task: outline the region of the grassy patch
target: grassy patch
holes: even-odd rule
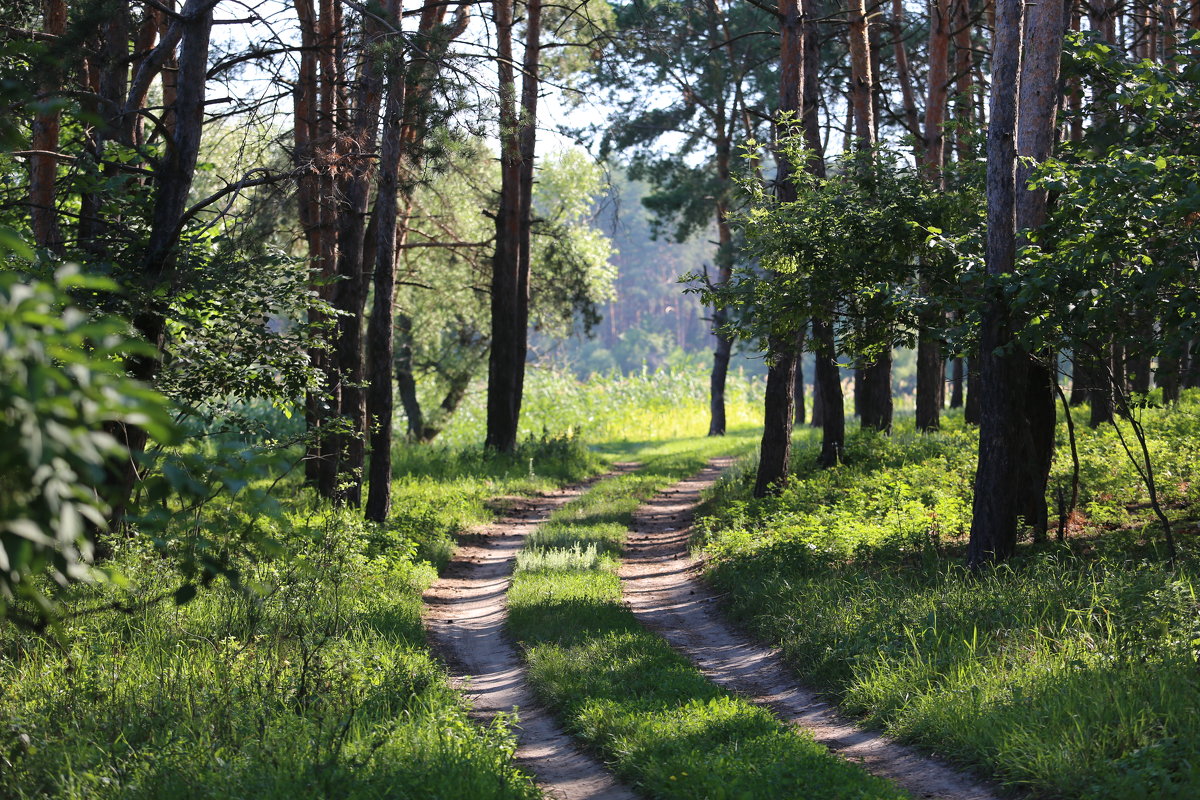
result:
[[[629,375],[596,374],[581,382],[569,371],[532,365],[526,370],[526,396],[522,405],[520,432],[523,437],[570,432],[593,443],[647,442],[703,436],[709,426],[709,365],[692,365],[638,371]],[[728,377],[726,392],[726,415],[730,430],[762,424],[762,381],[733,370]],[[442,436],[449,443],[460,446],[482,441],[486,413],[484,389],[473,391]]]
[[[430,566],[412,561],[412,548],[395,548],[372,555],[372,531],[348,514],[294,515],[281,521],[280,539],[293,554],[287,562],[248,566],[246,577],[262,589],[253,597],[215,586],[185,606],[141,601],[163,589],[153,575],[155,557],[130,541],[118,555],[119,562],[140,581],[135,594],[112,598],[130,604],[129,611],[92,613],[67,624],[62,644],[9,628],[0,635],[0,765],[0,793],[7,797],[221,798],[234,797],[293,798],[297,797],[534,798],[538,792],[512,765],[513,737],[501,723],[483,731],[472,724],[423,643],[420,593],[434,575]],[[117,590],[90,589],[77,601],[83,606]]]
[[[503,722],[484,730],[471,723],[427,648],[420,623],[421,593],[453,551],[455,532],[493,518],[489,499],[553,488],[599,472],[618,452],[598,453],[566,430],[585,430],[588,415],[604,412],[615,426],[635,423],[662,430],[671,409],[633,414],[633,400],[613,406],[614,393],[635,396],[649,380],[608,380],[606,395],[574,385],[569,405],[538,394],[558,387],[534,378],[527,398],[526,437],[514,455],[490,454],[475,444],[483,439],[482,427],[464,416],[459,439],[433,446],[395,445],[392,517],[385,526],[365,525],[351,512],[334,514],[317,506],[294,473],[278,481],[278,508],[249,508],[226,498],[178,524],[203,533],[208,547],[236,552],[244,592],[217,581],[181,608],[166,600],[182,580],[171,564],[139,538],[120,538],[110,563],[131,583],[75,588],[63,600],[70,615],[58,640],[0,624],[0,798],[314,797],[529,798],[539,793],[512,765],[513,738]],[[244,427],[266,437],[297,433],[299,422],[259,407]],[[186,446],[189,451],[216,458],[211,431],[204,429]],[[271,547],[239,548],[239,538],[249,524]],[[690,420],[707,406],[699,400],[680,399]],[[249,478],[258,487],[277,485],[273,473]],[[123,610],[95,611],[114,602]],[[197,545],[181,535],[180,548]]]
[[[977,577],[962,570],[962,537],[969,531],[975,438],[955,416],[943,433],[922,437],[903,427],[892,439],[861,433],[851,441],[845,466],[822,472],[810,468],[816,445],[803,433],[796,482],[775,500],[749,500],[750,474],[735,476],[715,489],[701,533],[712,582],[729,596],[731,612],[760,635],[779,643],[790,663],[814,685],[836,697],[844,708],[894,733],[1044,796],[1071,798],[1188,798],[1200,795],[1200,676],[1196,655],[1200,618],[1196,594],[1200,563],[1189,541],[1176,571],[1167,569],[1141,488],[1111,429],[1080,430],[1084,501],[1066,543],[1023,544],[1016,560]],[[1168,499],[1177,518],[1193,517],[1199,435],[1194,398],[1177,412],[1145,412],[1160,475],[1169,477]],[[1069,480],[1070,458],[1061,448],[1051,484]]]
[[[753,432],[737,439],[679,442],[641,455],[646,465],[638,472],[604,481],[583,497],[556,513],[528,544],[508,595],[510,632],[523,644],[535,689],[564,720],[569,730],[601,754],[621,775],[655,798],[885,798],[905,796],[893,787],[830,755],[823,747],[777,721],[769,712],[751,705],[714,686],[660,638],[644,630],[622,603],[620,583],[613,570],[634,510],[656,492],[698,470],[712,454],[743,451],[754,444]]]

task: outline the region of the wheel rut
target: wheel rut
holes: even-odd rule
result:
[[[689,555],[689,540],[695,510],[702,490],[710,486],[733,459],[713,459],[704,470],[657,495],[636,512],[620,571],[624,598],[639,620],[691,660],[711,681],[770,709],[783,720],[807,730],[830,750],[907,789],[914,797],[944,800],[998,800],[1005,796],[998,789],[875,732],[858,727],[809,690],[802,687],[777,651],[759,644],[723,620],[717,604],[718,596],[700,579],[700,564]]]
[[[429,639],[450,670],[453,685],[462,690],[472,703],[472,716],[488,722],[501,713],[519,712],[517,763],[534,778],[547,796],[561,800],[634,800],[638,796],[617,781],[599,760],[579,748],[537,701],[527,681],[523,661],[505,631],[506,596],[518,551],[527,536],[555,510],[580,496],[600,479],[636,469],[636,464],[616,464],[613,472],[543,496],[515,501],[502,519],[464,535],[447,569],[425,594],[425,623]]]

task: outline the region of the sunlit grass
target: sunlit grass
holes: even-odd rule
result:
[[[1082,501],[1066,543],[1023,544],[1016,560],[976,576],[960,567],[970,521],[976,435],[953,416],[943,433],[920,436],[905,426],[892,439],[860,433],[850,442],[845,466],[822,472],[810,467],[814,445],[804,433],[797,458],[798,478],[777,500],[749,500],[751,474],[736,475],[714,491],[701,541],[710,560],[709,577],[727,597],[732,614],[764,638],[777,642],[792,665],[812,684],[836,697],[846,709],[893,733],[1043,796],[1073,798],[1184,798],[1200,796],[1200,671],[1197,666],[1200,614],[1195,592],[1200,565],[1190,536],[1176,570],[1166,565],[1161,533],[1145,506],[1145,492],[1111,428],[1081,429]],[[1196,398],[1174,412],[1144,412],[1161,481],[1175,519],[1194,519],[1200,434]],[[1051,520],[1055,521],[1054,488],[1069,482],[1070,458],[1061,424],[1060,445],[1051,480]]]
[[[222,579],[202,588],[192,602],[177,608],[169,598],[182,579],[146,541],[120,538],[111,562],[131,584],[78,588],[64,600],[68,616],[59,638],[9,627],[0,627],[0,796],[19,798],[295,798],[299,797],[528,798],[538,793],[512,763],[513,738],[503,719],[486,730],[469,721],[459,695],[448,688],[443,669],[427,649],[420,621],[421,593],[453,551],[455,533],[495,517],[490,498],[539,492],[602,472],[618,452],[595,453],[576,432],[588,433],[587,416],[610,412],[617,379],[606,384],[607,394],[574,385],[572,405],[562,405],[553,384],[534,381],[527,405],[527,435],[514,455],[484,452],[481,428],[457,444],[396,445],[392,513],[386,526],[365,525],[353,510],[333,514],[316,503],[297,470],[276,483],[277,474],[247,475],[252,485],[277,489],[279,507],[273,517],[221,500],[221,513],[203,521],[213,546],[237,542],[239,526],[252,520],[276,545],[235,563],[245,590],[234,590]],[[262,410],[256,420],[278,438],[295,433],[296,422]],[[198,455],[215,454],[213,440],[198,438],[185,447]],[[682,397],[678,404],[695,417],[707,407]],[[610,419],[633,413],[627,402]],[[628,416],[649,427],[648,416]]]
[[[508,595],[510,632],[522,643],[535,689],[573,732],[648,796],[667,798],[888,798],[904,796],[896,788],[829,754],[822,746],[778,721],[768,712],[715,687],[659,637],[643,629],[622,602],[620,582],[614,571],[634,511],[639,505],[670,484],[699,470],[712,455],[746,454],[757,442],[754,430],[721,439],[697,439],[626,449],[623,454],[645,462],[642,470],[603,481],[582,498],[558,511],[529,541]]]

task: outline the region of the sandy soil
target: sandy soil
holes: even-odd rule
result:
[[[776,651],[757,643],[724,621],[719,611],[715,594],[699,579],[699,564],[688,555],[688,543],[693,516],[700,494],[732,460],[715,458],[704,471],[671,487],[645,505],[637,512],[620,573],[626,602],[645,626],[661,635],[696,664],[713,682],[772,709],[780,718],[804,728],[833,751],[877,775],[893,780],[918,797],[949,800],[996,800],[1003,796],[997,789],[872,731],[864,730],[839,715],[813,692],[803,688]]]
[[[540,497],[507,501],[507,515],[494,524],[465,535],[444,575],[425,593],[427,631],[436,650],[444,657],[456,685],[472,700],[473,715],[488,721],[499,713],[519,712],[517,762],[535,778],[547,796],[564,800],[634,800],[635,794],[616,781],[600,761],[578,748],[536,700],[526,680],[523,662],[504,630],[506,614],[505,598],[517,553],[526,537],[556,509],[579,496],[599,478]],[[617,472],[631,470],[635,465],[616,465]]]

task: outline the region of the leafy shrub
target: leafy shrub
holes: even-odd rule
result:
[[[105,482],[107,471],[128,454],[105,427],[117,423],[141,425],[159,440],[167,438],[171,426],[164,397],[125,377],[123,357],[150,352],[128,338],[126,323],[112,317],[92,317],[72,304],[69,291],[112,288],[107,284],[65,269],[51,283],[27,280],[12,272],[0,273],[0,616],[14,598],[23,597],[46,611],[51,603],[34,578],[44,574],[60,585],[98,575],[90,566],[96,533],[106,526]]]

